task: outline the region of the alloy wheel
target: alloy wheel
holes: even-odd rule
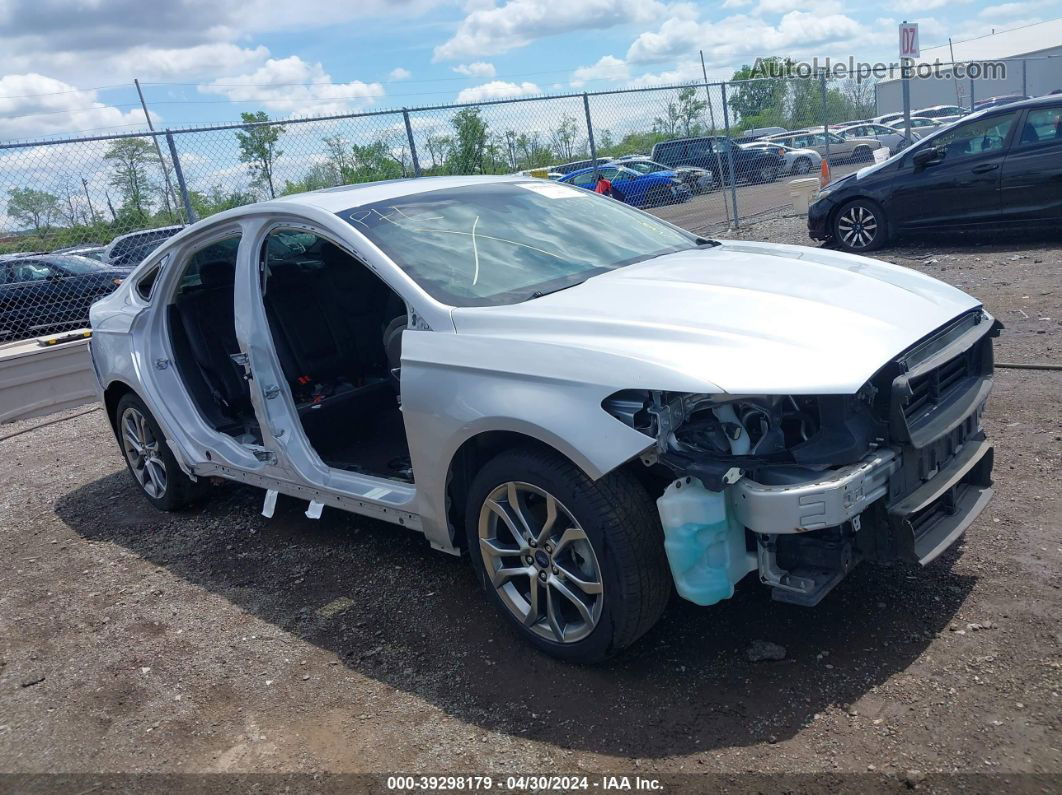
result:
[[[878,232],[878,222],[874,214],[863,205],[857,204],[848,208],[840,217],[837,225],[842,241],[851,248],[858,249],[864,248],[871,244]]]
[[[591,634],[600,619],[604,600],[603,576],[593,546],[580,524],[561,502],[544,490],[529,483],[515,481],[501,484],[492,490],[483,502],[478,521],[478,537],[485,570],[502,602],[527,629],[550,641],[566,644],[577,642]]]
[[[130,406],[122,413],[121,426],[122,446],[131,470],[139,483],[149,497],[159,499],[165,494],[167,482],[166,467],[160,455],[159,440],[155,437],[142,412]]]

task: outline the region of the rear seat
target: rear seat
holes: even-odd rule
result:
[[[246,416],[251,410],[249,386],[242,372],[229,356],[240,352],[235,330],[233,288],[235,267],[233,262],[215,261],[202,264],[199,269],[201,285],[178,296],[175,302],[175,308],[183,326],[192,355],[207,381],[216,391],[214,396],[228,416],[235,418]]]

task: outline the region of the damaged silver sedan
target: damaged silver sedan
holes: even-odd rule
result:
[[[992,451],[980,424],[992,377],[992,339],[1000,327],[975,299],[932,278],[872,259],[803,247],[706,240],[600,195],[526,178],[454,177],[393,181],[296,195],[227,211],[184,229],[152,254],[118,290],[92,307],[92,356],[104,405],[130,470],[148,500],[163,510],[179,509],[205,496],[207,481],[219,477],[263,487],[267,516],[280,493],[306,500],[311,518],[326,506],[380,519],[422,533],[434,548],[469,559],[505,620],[538,649],[572,660],[599,660],[633,643],[658,620],[672,592],[703,606],[718,603],[751,571],[779,600],[814,606],[861,560],[930,562],[959,538],[989,500]]]

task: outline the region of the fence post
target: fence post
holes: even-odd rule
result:
[[[1022,58],[1022,89],[1021,94],[1026,97],[1028,93],[1027,88],[1027,60]]]
[[[727,154],[729,169],[731,193],[731,204],[733,211],[733,228],[739,227],[739,214],[736,191],[736,174],[733,156],[733,144],[730,131],[728,106],[726,92],[726,82],[720,83],[724,126],[724,130],[728,143],[727,150]]]
[[[422,175],[417,154],[409,113],[407,109],[403,108],[403,117],[409,145],[414,173],[414,177],[421,177]]]
[[[164,197],[166,208],[168,215],[172,212],[170,208],[170,199],[173,192],[168,170],[158,141],[158,137],[153,134],[152,139],[160,164],[163,173],[166,190],[164,193]],[[134,82],[146,120],[149,131],[154,132],[153,123],[147,108],[145,98],[139,82],[138,78],[134,78]]]
[[[972,76],[969,78],[970,86],[970,107],[971,113],[974,109],[975,101],[975,84],[974,79]]]
[[[187,223],[193,223],[199,220],[191,202],[185,179],[171,131],[167,129],[165,134],[170,152],[179,189],[184,206]]]
[[[825,158],[828,165],[830,161],[830,146],[827,91],[826,74],[824,69],[820,74],[820,91],[822,103],[822,116],[825,146]]]
[[[588,95],[585,91],[583,94],[583,101],[590,153],[594,171],[593,170],[595,186],[598,180],[598,166],[595,141],[594,139]]]

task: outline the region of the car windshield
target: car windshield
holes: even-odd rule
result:
[[[625,161],[622,166],[635,171],[641,174],[645,174],[668,170],[667,167],[652,161]]]
[[[698,238],[609,198],[565,185],[543,181],[526,181],[465,186],[404,196],[343,211],[338,214],[379,247],[435,299],[456,306],[484,306],[516,303],[577,284],[595,275],[664,254],[698,247]]]
[[[64,256],[62,257],[53,257],[48,260],[70,274],[83,274],[100,272],[107,269],[102,263],[80,256]]]

